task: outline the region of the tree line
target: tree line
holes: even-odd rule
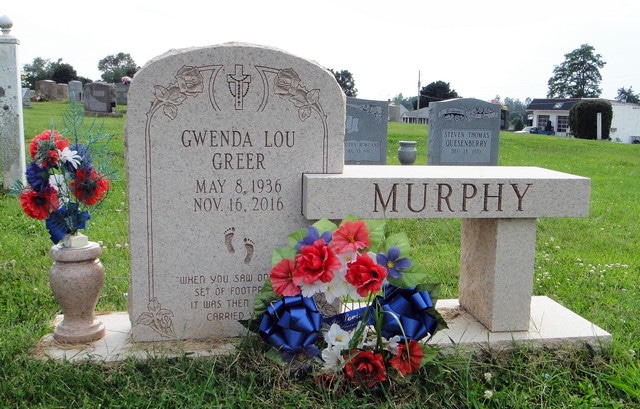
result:
[[[600,70],[606,64],[592,46],[584,44],[578,48],[564,55],[565,60],[553,68],[553,74],[547,82],[548,89],[547,98],[600,98],[601,91],[600,84],[602,80]],[[92,82],[91,79],[78,76],[74,68],[60,59],[55,62],[37,56],[32,63],[23,66],[23,86],[34,89],[37,81],[47,79],[60,83],[67,83],[73,80],[78,80],[84,83]],[[428,107],[431,102],[463,97],[450,87],[450,82],[439,80],[431,83],[420,89],[419,95],[406,98],[401,94],[396,95],[392,101],[411,110]],[[140,69],[129,53],[120,53],[109,55],[99,61],[98,68],[102,73],[100,80],[111,83],[120,82],[123,77],[132,77]],[[509,110],[511,124],[518,126],[520,120],[526,123],[526,108],[531,98],[526,98],[524,102],[507,97],[501,103],[499,95],[493,101],[505,105]],[[357,97],[354,75],[347,70],[335,70],[330,68],[329,71],[333,74],[346,96]],[[640,94],[635,92],[632,86],[627,87],[623,86],[617,90],[616,101],[631,103],[640,103]]]
[[[70,64],[64,63],[62,59],[58,59],[56,62],[40,57],[35,57],[31,64],[24,64],[22,72],[22,86],[34,89],[37,82],[41,80],[52,80],[58,83],[67,83],[75,80],[80,81],[84,84],[93,82],[93,80],[78,75],[76,71]],[[112,83],[120,82],[123,77],[132,77],[140,68],[135,62],[129,53],[121,53],[106,56],[98,62],[98,68],[102,73],[101,80],[105,82]]]

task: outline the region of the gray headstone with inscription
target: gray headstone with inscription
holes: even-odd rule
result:
[[[235,336],[245,332],[238,320],[250,318],[253,300],[271,270],[272,248],[286,246],[288,234],[309,224],[301,212],[302,194],[301,175],[305,173],[341,173],[344,160],[345,96],[332,74],[320,65],[276,49],[248,44],[230,43],[216,46],[171,51],[150,61],[137,74],[128,94],[128,116],[125,130],[130,224],[131,281],[129,309],[134,341],[216,338]]]
[[[346,108],[345,145],[345,164],[361,164],[382,165],[386,164],[387,148],[388,101],[383,101],[367,100],[350,97],[348,97]]]
[[[81,81],[73,80],[68,83],[69,95],[69,101],[72,102],[79,102],[83,101],[83,86]]]
[[[86,111],[101,113],[110,113],[115,112],[116,106],[116,89],[114,84],[97,82],[86,84],[84,88],[84,107]]]
[[[429,135],[427,164],[432,165],[498,165],[500,118],[501,109],[499,105],[472,98],[462,98],[432,103],[429,107]]]
[[[130,86],[129,84],[121,83],[117,83],[115,84],[116,90],[116,101],[118,105],[127,105],[128,101],[127,99],[129,87]]]

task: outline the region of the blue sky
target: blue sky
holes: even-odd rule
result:
[[[572,0],[540,0],[536,1],[476,0],[440,1],[409,0],[401,2],[370,0],[267,1],[263,0],[193,2],[120,0],[103,1],[87,0],[66,0],[59,2],[39,0],[9,0],[0,5],[0,15],[7,15],[14,23],[11,34],[20,40],[20,65],[31,63],[36,56],[56,61],[61,58],[76,69],[78,75],[99,80],[98,61],[110,54],[129,53],[139,66],[169,50],[239,41],[272,46],[337,70],[348,70],[353,74],[360,99],[386,100],[401,93],[406,97],[417,95],[419,71],[422,85],[439,80],[447,82],[462,96],[488,100],[497,95],[520,99],[545,97],[554,66],[563,63],[566,54],[586,43],[593,46],[607,64],[601,69],[603,98],[614,99],[618,88],[632,86],[635,92],[640,92],[640,3],[636,0],[609,0],[603,10],[595,9],[601,3]]]

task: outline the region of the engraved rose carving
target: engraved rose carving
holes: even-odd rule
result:
[[[274,92],[282,98],[288,99],[295,95],[300,85],[300,79],[296,72],[290,68],[286,68],[278,71],[274,88]]]
[[[172,320],[173,314],[170,310],[161,307],[161,304],[156,300],[158,299],[154,297],[147,306],[148,312],[142,313],[138,318],[136,322],[138,324],[147,325],[162,336],[173,336],[173,324]]]
[[[199,69],[198,67],[183,66],[177,73],[176,77],[177,83],[181,92],[186,95],[194,97],[198,94],[203,92],[204,86],[204,81]]]
[[[167,88],[157,85],[154,88],[154,92],[156,99],[156,103],[163,107],[163,111],[169,118],[174,119],[176,118],[178,110],[177,106],[187,99],[187,96],[180,92],[180,88],[174,85]]]
[[[203,92],[204,88],[204,82],[201,71],[209,67],[199,67],[183,66],[175,75],[176,81],[168,86],[164,87],[160,85],[155,85],[154,90],[155,100],[150,111],[151,113],[157,109],[162,108],[163,113],[172,120],[176,118],[178,113],[178,106],[182,104],[188,97],[194,97]]]
[[[320,91],[316,88],[308,92],[301,84],[301,80],[295,71],[290,68],[278,70],[274,87],[274,92],[282,98],[291,101],[298,109],[298,115],[300,120],[304,121],[311,116],[313,107],[319,102]]]

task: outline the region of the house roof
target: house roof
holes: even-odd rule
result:
[[[569,111],[577,102],[581,101],[581,98],[557,98],[553,99],[533,99],[527,107],[526,109],[530,111],[538,111],[542,110],[547,111],[551,110],[562,111]]]
[[[404,112],[402,115],[404,117],[408,117],[408,118],[412,117],[421,118],[428,118],[429,114],[429,107],[425,107],[418,110]]]

